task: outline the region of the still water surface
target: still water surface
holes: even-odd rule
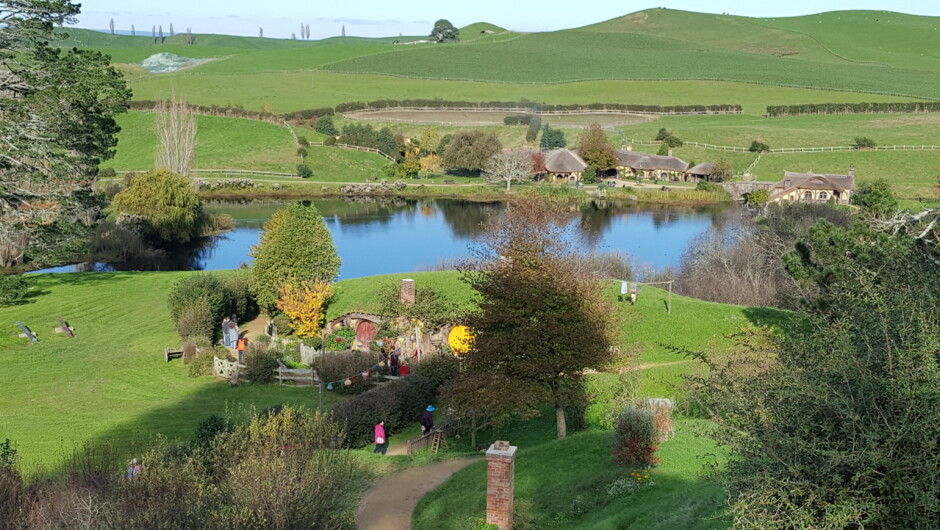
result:
[[[446,199],[408,200],[394,199],[372,202],[352,202],[341,199],[318,199],[308,201],[320,210],[330,231],[342,262],[340,279],[428,269],[443,260],[456,259],[467,255],[468,246],[482,231],[483,222],[503,211],[505,204],[497,202],[486,203]],[[622,251],[633,256],[637,264],[650,264],[658,268],[678,263],[690,240],[714,224],[725,222],[727,207],[650,207],[595,202],[572,208],[568,215],[574,229],[583,239],[585,250]],[[197,246],[175,250],[157,262],[142,264],[80,264],[36,272],[72,272],[82,270],[211,270],[232,269],[250,261],[249,248],[258,242],[261,225],[277,210],[288,203],[281,201],[252,201],[248,202],[214,202],[207,205],[210,211],[230,214],[237,222],[234,231],[210,239]]]

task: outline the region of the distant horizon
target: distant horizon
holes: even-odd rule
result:
[[[192,27],[194,33],[257,37],[259,28],[263,28],[265,38],[290,39],[293,33],[300,39],[301,26],[310,25],[311,41],[338,36],[345,29],[346,36],[371,38],[428,35],[436,19],[445,18],[459,28],[478,22],[490,23],[512,31],[528,33],[556,31],[580,27],[622,17],[640,11],[649,11],[660,7],[639,8],[635,5],[614,5],[604,0],[582,0],[577,11],[554,0],[538,2],[524,1],[511,4],[495,0],[478,0],[472,5],[441,6],[425,0],[416,0],[405,6],[378,4],[369,0],[335,5],[318,6],[316,14],[308,14],[310,7],[299,0],[280,0],[277,14],[256,4],[232,6],[211,0],[196,3],[180,0],[165,0],[159,4],[159,12],[152,12],[143,6],[130,12],[127,0],[89,0],[82,3],[83,11],[73,27],[109,33],[109,20],[114,19],[116,33],[129,34],[133,23],[138,36],[149,36],[152,27],[162,25],[164,34],[168,36],[171,23],[176,33],[183,33],[186,27]],[[920,1],[896,0],[887,11],[882,1],[858,0],[850,7],[843,6],[841,0],[792,0],[784,6],[767,6],[741,0],[711,1],[706,8],[700,1],[676,0],[666,9],[707,14],[724,14],[753,18],[785,18],[814,15],[837,11],[879,11],[917,16],[940,16],[940,2],[930,6]],[[364,18],[348,17],[349,12]]]

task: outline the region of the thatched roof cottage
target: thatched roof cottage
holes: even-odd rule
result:
[[[770,201],[775,202],[789,201],[795,202],[823,203],[832,201],[836,204],[848,204],[855,187],[854,165],[851,165],[847,174],[817,174],[812,172],[802,173],[786,171],[783,179],[775,184],[770,190]]]
[[[555,149],[545,153],[545,165],[546,171],[552,180],[561,179],[572,181],[581,180],[583,171],[588,165],[576,152],[566,149]]]
[[[671,156],[656,155],[637,152],[628,149],[617,151],[619,159],[618,170],[621,175],[629,177],[636,176],[651,178],[674,179],[683,178],[690,165],[681,159]]]

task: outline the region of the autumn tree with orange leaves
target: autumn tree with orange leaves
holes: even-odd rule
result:
[[[322,281],[302,282],[298,284],[288,283],[283,286],[280,291],[280,297],[276,303],[276,307],[290,318],[295,335],[302,337],[314,337],[318,335],[322,327],[325,314],[325,308],[333,293],[332,284]]]

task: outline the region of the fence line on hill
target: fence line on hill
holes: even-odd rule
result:
[[[880,146],[873,148],[861,148],[854,146],[810,147],[776,148],[771,149],[763,154],[812,153],[821,152],[860,151],[940,151],[940,146],[932,145],[893,145],[891,146]],[[724,146],[691,141],[684,141],[682,147],[696,147],[705,149],[736,152],[753,152],[749,148],[732,146]],[[652,140],[624,139],[624,143],[640,145],[659,145],[663,142]]]

